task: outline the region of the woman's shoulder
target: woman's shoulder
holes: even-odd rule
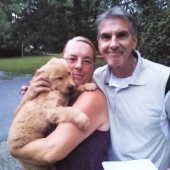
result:
[[[77,99],[76,103],[82,103],[83,101],[84,106],[89,107],[93,107],[95,109],[100,108],[102,109],[101,112],[103,109],[107,111],[107,102],[106,98],[104,94],[101,90],[97,89],[94,91],[86,91],[81,94]]]
[[[92,98],[95,99],[93,98],[98,98],[99,100],[100,101],[105,100],[106,102],[106,98],[104,94],[100,89],[97,89],[93,91],[86,91],[81,94],[80,94],[79,98],[86,98],[84,97]]]
[[[109,129],[109,123],[108,112],[107,101],[105,96],[101,90],[97,89],[94,91],[86,91],[81,94],[78,98],[74,105],[76,105],[76,106],[78,109],[81,108],[81,111],[85,113],[88,117],[93,117],[95,119],[96,123],[99,122],[99,125],[97,129],[101,131],[105,131]]]

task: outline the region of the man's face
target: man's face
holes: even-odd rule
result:
[[[114,68],[114,69],[124,67],[126,67],[127,62],[128,63],[133,62],[131,58],[132,58],[132,50],[136,48],[137,42],[137,38],[136,36],[132,36],[130,30],[130,26],[128,21],[122,18],[114,18],[112,19],[107,19],[102,22],[99,29],[100,32],[99,33],[98,44],[99,50],[103,57],[109,65],[111,69]]]
[[[69,67],[71,70],[73,74],[73,79],[76,86],[82,85],[82,84],[90,82],[92,79],[94,68],[94,56],[93,58],[94,53],[93,50],[90,45],[84,42],[78,41],[80,42],[73,41],[71,41],[67,44],[66,49],[63,58],[65,58],[68,62]],[[71,59],[69,63],[69,61],[68,58]],[[91,64],[91,65],[89,64],[90,62]]]

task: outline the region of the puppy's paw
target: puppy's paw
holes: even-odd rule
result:
[[[78,92],[84,92],[85,90],[85,86],[83,85],[78,86],[76,89]]]
[[[97,85],[94,83],[89,83],[85,84],[85,90],[88,91],[93,91],[97,89]]]
[[[88,130],[90,125],[90,121],[88,117],[84,114],[83,115],[76,117],[75,118],[75,122],[79,129],[84,130],[84,131]]]
[[[77,90],[82,92],[87,91],[93,91],[97,89],[97,85],[94,83],[88,83],[81,85],[77,87]]]

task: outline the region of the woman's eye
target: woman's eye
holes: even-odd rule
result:
[[[74,58],[69,58],[70,61],[76,61],[78,59]]]
[[[90,64],[92,62],[89,60],[83,60],[83,62]]]

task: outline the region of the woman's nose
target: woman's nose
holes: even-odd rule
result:
[[[82,68],[82,60],[77,60],[77,62],[75,66],[75,68]]]

